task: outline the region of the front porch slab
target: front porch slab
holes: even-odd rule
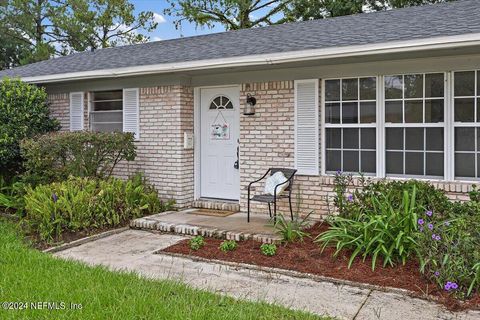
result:
[[[244,240],[253,240],[268,243],[279,242],[280,238],[274,231],[272,224],[268,215],[255,215],[251,216],[250,223],[247,223],[247,217],[246,213],[240,212],[224,217],[199,215],[190,213],[195,209],[190,209],[177,212],[173,211],[158,214],[133,220],[130,224],[131,228],[147,230],[153,230],[194,236],[198,235],[239,241]]]

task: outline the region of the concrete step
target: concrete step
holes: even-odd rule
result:
[[[200,200],[196,200],[192,203],[193,208],[207,209],[216,210],[222,210],[226,211],[239,212],[240,210],[240,205],[238,202],[234,202],[217,200],[203,199],[198,199]]]

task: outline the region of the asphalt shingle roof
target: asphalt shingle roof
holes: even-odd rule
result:
[[[278,53],[312,49],[318,49],[356,45],[374,44],[395,41],[421,39],[442,36],[453,36],[480,32],[480,0],[460,0],[460,1],[348,16],[279,25],[259,28],[234,31],[119,47],[103,49],[92,52],[85,52],[52,59],[0,72],[0,76],[14,76],[27,77],[147,65],[194,61],[199,60],[237,57],[258,54]]]

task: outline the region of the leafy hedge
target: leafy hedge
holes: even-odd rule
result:
[[[37,233],[42,240],[51,241],[60,237],[64,231],[76,231],[80,230],[116,226],[133,218],[164,211],[170,208],[174,203],[161,203],[154,188],[146,184],[142,176],[138,175],[128,180],[112,178],[105,180],[100,179],[71,177],[65,181],[31,187],[27,187],[24,199],[26,215],[23,220],[33,233]]]
[[[36,86],[24,83],[19,80],[14,80],[6,78],[0,80],[0,171],[2,175],[9,176],[17,174],[21,169],[21,157],[19,144],[22,139],[32,137],[36,135],[58,130],[60,126],[58,121],[50,117],[47,101],[47,95],[44,89]]]
[[[109,178],[117,164],[123,160],[131,161],[135,159],[136,153],[133,133],[103,133],[82,131],[84,132],[71,132],[51,133],[22,141],[21,146],[22,155],[25,160],[24,164],[26,181],[34,184],[65,180],[70,176],[104,178]]]

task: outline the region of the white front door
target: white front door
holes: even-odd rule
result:
[[[239,86],[234,87],[212,88],[200,89],[201,125],[201,172],[200,176],[201,188],[201,197],[236,200],[239,200],[240,194],[240,185],[238,163],[239,127],[240,106],[239,103]]]

